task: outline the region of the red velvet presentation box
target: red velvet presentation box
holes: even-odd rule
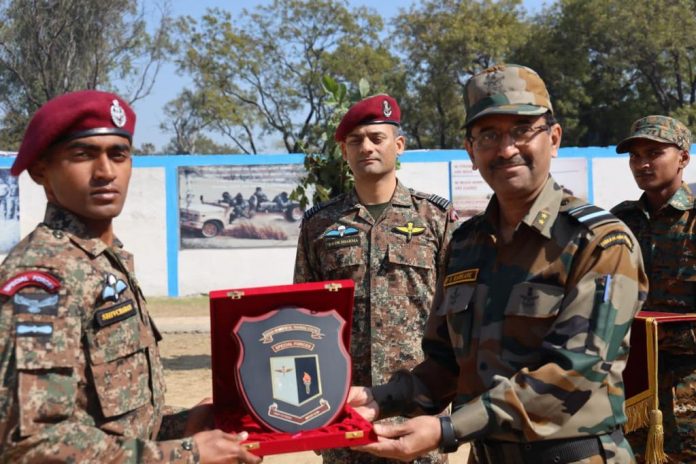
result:
[[[235,327],[242,317],[258,317],[282,307],[295,306],[321,312],[336,310],[345,321],[343,339],[346,350],[350,351],[350,340],[354,287],[352,279],[279,286],[210,291],[211,345],[214,413],[216,426],[226,432],[248,431],[249,437],[245,444],[250,451],[259,456],[332,448],[357,446],[377,441],[371,425],[346,404],[332,423],[320,428],[293,433],[276,432],[259,423],[248,410],[236,380],[237,365],[240,349],[233,333]]]
[[[634,319],[631,330],[629,358],[623,374],[623,378],[625,389],[625,406],[628,421],[625,426],[625,431],[630,432],[650,425],[650,410],[666,407],[670,405],[658,405],[658,384],[659,380],[658,371],[658,353],[659,349],[658,330],[659,325],[689,322],[696,322],[696,313],[673,313],[640,311]]]

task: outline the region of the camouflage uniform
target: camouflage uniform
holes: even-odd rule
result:
[[[410,372],[399,372],[388,385],[372,388],[382,414],[402,413],[411,416],[430,414],[452,400],[452,421],[459,443],[473,440],[477,462],[502,463],[541,462],[539,448],[585,439],[601,450],[593,456],[580,459],[564,458],[557,462],[628,463],[634,457],[619,428],[626,419],[623,409],[624,394],[621,374],[627,360],[630,324],[645,298],[647,283],[636,241],[626,227],[610,214],[569,195],[550,178],[507,244],[497,242],[498,204],[495,195],[485,212],[464,223],[453,235],[446,265],[446,274],[436,297],[436,310],[429,319],[423,344],[426,360]]]
[[[650,291],[643,309],[647,311],[661,311],[675,313],[687,313],[696,311],[696,202],[694,196],[686,184],[682,185],[662,208],[651,214],[644,193],[638,201],[626,201],[613,208],[612,212],[626,223],[638,239],[642,252],[650,284]],[[659,369],[659,401],[663,416],[665,432],[665,450],[674,461],[696,462],[696,330],[691,323],[661,324],[658,345],[660,350]],[[642,454],[645,444],[647,430],[640,430],[629,435],[632,446]]]
[[[0,278],[3,290],[14,287],[15,291],[0,296],[0,449],[2,462],[122,462],[139,463],[170,462],[193,463],[200,459],[192,438],[174,439],[183,435],[187,413],[164,407],[164,382],[157,344],[161,338],[146,310],[144,298],[133,273],[133,260],[117,240],[112,248],[99,239],[89,237],[84,226],[77,217],[61,208],[49,203],[43,223],[13,249],[3,263]],[[21,286],[19,276],[32,271],[45,278],[56,278],[60,286],[56,294],[47,291],[40,285]]]
[[[454,215],[450,202],[438,196],[419,193],[408,189],[398,182],[390,204],[376,221],[360,202],[355,191],[342,195],[307,211],[301,228],[295,268],[295,283],[339,279],[353,279],[356,284],[352,327],[351,350],[353,362],[353,384],[368,386],[384,382],[391,372],[402,366],[414,367],[422,358],[420,342],[431,306],[439,268],[442,263],[451,232]],[[362,454],[358,457],[341,449],[325,454],[325,462],[394,462]],[[423,459],[417,462],[447,462],[444,456],[438,458],[433,454],[429,460]]]

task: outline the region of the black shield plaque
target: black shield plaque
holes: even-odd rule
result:
[[[343,332],[346,321],[334,310],[317,312],[297,307],[284,307],[257,317],[241,317],[233,331],[240,348],[236,374],[238,387],[251,414],[261,423],[275,431],[292,433],[322,427],[331,423],[342,410],[350,384],[350,357],[343,343]]]

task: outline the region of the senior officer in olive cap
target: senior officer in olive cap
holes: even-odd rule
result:
[[[210,404],[201,404],[191,410],[175,410],[164,405],[164,380],[157,344],[161,337],[146,310],[143,295],[133,272],[133,259],[114,235],[112,221],[123,209],[132,169],[131,148],[136,116],[124,100],[111,93],[90,90],[64,94],[46,103],[33,115],[10,173],[18,177],[26,168],[32,179],[44,189],[48,201],[44,222],[12,249],[0,267],[0,462],[129,462],[134,463],[261,462],[239,445],[243,437],[217,431],[203,431],[212,417]]]
[[[399,133],[400,110],[395,98],[382,94],[364,99],[352,106],[340,122],[335,137],[355,178],[355,189],[310,209],[304,216],[299,239],[295,269],[295,282],[352,279],[356,283],[351,344],[353,368],[353,383],[364,385],[380,384],[386,381],[390,372],[401,366],[413,367],[423,359],[420,342],[433,299],[434,291],[456,216],[449,201],[438,196],[415,191],[406,187],[396,177],[396,159],[405,150],[405,137]],[[386,460],[345,450],[329,450],[323,453],[325,463],[382,463]],[[434,453],[417,461],[423,463],[446,462],[446,457]]]
[[[454,232],[436,302],[423,342],[426,360],[410,371],[399,371],[388,384],[367,389],[354,387],[348,399],[367,418],[400,414],[414,417],[400,426],[375,426],[380,442],[361,448],[380,455],[407,459],[439,446],[444,451],[454,451],[462,443],[473,441],[474,460],[480,463],[629,463],[634,457],[619,428],[624,421],[622,375],[628,352],[630,323],[645,298],[647,282],[638,248],[630,231],[613,215],[570,195],[549,176],[551,159],[557,155],[563,130],[556,121],[544,82],[531,68],[515,65],[502,65],[489,68],[469,80],[465,89],[466,118],[466,148],[475,167],[495,192],[485,212],[468,220]],[[452,416],[437,418],[430,415],[452,400]]]
[[[690,159],[691,133],[685,125],[676,119],[659,115],[650,115],[633,122],[629,136],[616,146],[617,153],[629,153],[629,166],[637,184],[644,192],[637,201],[626,201],[613,208],[612,212],[626,223],[638,239],[650,284],[650,290],[643,311],[677,313],[696,313],[696,198],[682,178]],[[658,395],[664,423],[664,450],[673,462],[696,462],[696,323],[662,323],[658,325],[659,370],[658,377]],[[646,429],[628,434],[628,439],[638,455],[645,456]]]

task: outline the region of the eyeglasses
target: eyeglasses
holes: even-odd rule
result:
[[[550,125],[533,126],[530,124],[523,124],[512,127],[508,132],[510,136],[513,140],[515,145],[524,145],[530,143],[535,136],[542,132],[550,130]],[[473,143],[475,147],[482,150],[495,148],[499,147],[503,138],[503,133],[492,129],[483,131],[476,137],[469,137],[470,141]]]

